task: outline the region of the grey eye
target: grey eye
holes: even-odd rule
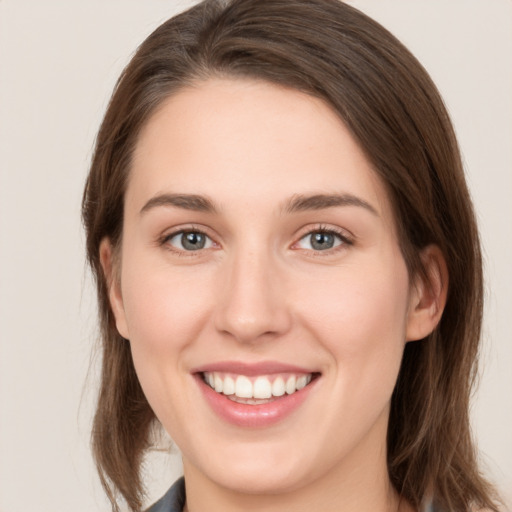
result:
[[[344,242],[341,237],[337,234],[333,232],[323,231],[318,231],[309,233],[300,240],[298,244],[300,248],[305,249],[317,251],[321,251],[331,249],[340,245]]]
[[[180,250],[187,251],[195,251],[211,247],[212,245],[212,240],[208,236],[203,233],[195,231],[186,231],[175,234],[168,239],[168,243],[174,247]]]

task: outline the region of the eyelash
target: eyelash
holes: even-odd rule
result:
[[[304,239],[314,234],[333,235],[340,240],[341,243],[335,247],[324,250],[318,250],[304,249],[312,252],[315,257],[327,256],[354,244],[353,239],[347,236],[346,232],[341,230],[323,225],[319,226],[304,232],[296,242],[292,246],[292,248]],[[158,241],[159,245],[181,257],[193,257],[204,251],[204,248],[189,251],[175,248],[168,243],[176,236],[189,233],[198,234],[203,236],[210,240],[212,244],[216,245],[212,238],[207,234],[205,230],[195,226],[180,229],[164,235]]]
[[[332,227],[328,227],[324,225],[320,225],[316,227],[308,230],[300,236],[299,240],[292,245],[295,246],[300,242],[308,237],[310,237],[314,234],[332,235],[339,239],[341,243],[338,245],[329,249],[323,250],[315,250],[305,249],[311,252],[314,257],[324,257],[345,249],[349,246],[352,246],[354,243],[353,239],[347,235],[346,231]]]
[[[201,253],[205,249],[191,250],[189,251],[176,248],[169,244],[168,242],[179,235],[190,234],[198,234],[203,236],[210,240],[214,244],[213,239],[207,234],[205,230],[195,226],[191,226],[186,228],[182,228],[167,234],[163,235],[158,241],[159,245],[163,247],[167,250],[180,257],[193,257],[198,255],[195,253]]]

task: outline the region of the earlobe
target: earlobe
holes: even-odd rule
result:
[[[124,338],[129,339],[123,300],[121,290],[118,265],[114,254],[114,250],[109,239],[105,238],[101,242],[99,251],[100,255],[100,259],[107,287],[110,305],[116,321],[116,326],[119,333]]]
[[[443,313],[447,297],[449,278],[445,259],[439,247],[435,245],[429,245],[421,251],[421,259],[425,272],[417,276],[412,288],[410,298],[406,337],[407,341],[420,340],[431,334],[438,324]]]

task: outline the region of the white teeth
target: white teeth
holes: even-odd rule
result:
[[[272,387],[272,395],[277,397],[282,396],[285,394],[286,390],[284,381],[282,377],[279,377],[273,382]]]
[[[226,375],[220,372],[204,372],[204,381],[213,389],[218,392],[233,398],[263,400],[275,397],[280,397],[286,394],[290,395],[302,389],[312,381],[312,374],[304,375],[291,375],[286,379],[279,375],[273,379],[271,376],[259,376],[253,380],[243,375],[233,376]]]
[[[297,379],[296,384],[296,389],[299,390],[305,387],[307,383],[307,379],[306,376],[301,376]]]
[[[254,398],[264,399],[272,397],[272,387],[269,380],[265,377],[258,377],[254,383],[254,387],[253,394]]]
[[[223,381],[221,378],[218,374],[214,374],[214,388],[216,392],[221,393],[223,389]]]
[[[235,381],[229,376],[224,379],[223,386],[223,394],[227,395],[231,395],[235,394]]]
[[[253,387],[251,381],[246,377],[241,375],[237,377],[235,387],[235,393],[237,397],[244,398],[253,398]]]
[[[287,379],[285,389],[286,387],[286,392],[287,394],[291,394],[295,392],[296,390],[296,380],[295,376],[291,376]]]

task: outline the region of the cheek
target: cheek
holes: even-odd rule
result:
[[[137,253],[133,250],[129,258],[123,261],[122,288],[124,306],[133,360],[138,377],[145,394],[152,408],[164,424],[174,424],[176,418],[166,419],[167,415],[173,414],[165,405],[173,402],[178,410],[189,397],[179,391],[187,388],[188,372],[184,369],[187,359],[186,355],[200,335],[212,303],[211,288],[207,283],[207,276],[175,269],[171,271],[168,266],[159,262],[148,262],[142,266],[136,257]]]
[[[342,339],[356,341],[354,348],[361,344],[372,343],[372,339],[363,335],[376,330],[384,339],[387,332],[391,335],[403,332],[406,324],[408,297],[408,277],[405,265],[399,257],[389,257],[388,265],[383,261],[350,267],[340,268],[338,273],[325,280],[322,287],[311,285],[310,289],[314,291],[310,296],[309,310],[314,311],[321,324],[333,334],[338,333]]]
[[[205,276],[191,275],[177,270],[170,272],[168,267],[151,265],[147,266],[137,266],[126,260],[123,270],[123,299],[130,338],[130,345],[135,369],[140,383],[148,401],[155,414],[176,440],[181,439],[180,428],[182,418],[179,413],[188,407],[192,399],[187,393],[190,387],[189,375],[186,369],[187,355],[200,335],[212,303],[210,288],[205,282]]]
[[[404,346],[408,308],[408,275],[405,265],[399,256],[374,261],[372,264],[340,268],[336,276],[326,279],[321,286],[308,286],[311,291],[301,308],[305,323],[316,339],[320,340],[335,362],[343,380],[353,379],[363,386],[365,377],[370,381],[377,381],[381,378],[394,384],[401,360]]]
[[[148,271],[127,267],[124,277],[123,298],[130,337],[136,345],[140,345],[147,351],[154,351],[158,353],[168,351],[174,352],[177,347],[186,345],[191,342],[201,327],[201,323],[205,313],[212,302],[208,287],[202,278],[196,274],[180,273],[179,269],[172,272],[167,268],[153,268]]]

